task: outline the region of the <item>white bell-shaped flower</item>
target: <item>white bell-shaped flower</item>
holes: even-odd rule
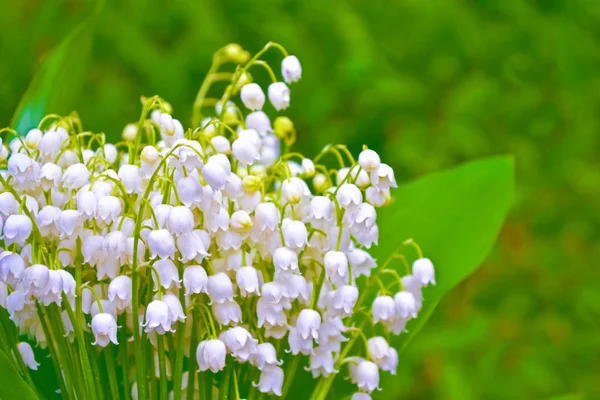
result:
[[[308,242],[308,232],[306,227],[304,223],[300,221],[290,221],[283,229],[283,234],[285,242],[285,245],[293,249],[303,249]]]
[[[9,192],[4,192],[0,194],[0,214],[5,218],[11,214],[15,214],[19,212],[19,202],[15,198],[13,194]]]
[[[90,182],[89,181],[90,173],[86,166],[82,163],[78,163],[69,166],[63,174],[62,181],[63,186],[68,189],[78,189]]]
[[[169,214],[167,221],[167,227],[172,234],[178,235],[192,231],[194,227],[194,217],[192,211],[188,207],[182,206],[177,206],[172,208]]]
[[[129,194],[133,193],[137,193],[141,192],[143,188],[143,183],[142,172],[139,166],[128,164],[124,164],[119,168],[118,175],[126,190]]]
[[[377,365],[371,361],[361,360],[358,365],[350,364],[350,373],[352,382],[356,384],[360,390],[370,393],[379,388],[379,369]]]
[[[343,183],[338,189],[336,196],[338,203],[344,208],[350,212],[353,213],[357,212],[362,202],[363,197],[361,192],[356,185],[349,183]]]
[[[63,135],[56,130],[52,129],[45,132],[39,143],[38,148],[43,156],[46,158],[54,159],[60,151],[63,143],[64,138]]]
[[[279,210],[274,203],[266,202],[257,205],[255,211],[255,220],[261,232],[262,230],[275,231],[278,227],[279,222],[280,218],[280,214]]]
[[[153,265],[154,270],[155,269],[159,276],[161,285],[164,289],[169,290],[173,288],[180,288],[180,283],[179,276],[177,268],[172,260],[168,259],[157,260]],[[157,281],[155,281],[154,289],[155,291],[159,290]]]
[[[7,167],[9,173],[15,180],[19,184],[28,183],[28,184],[36,182],[39,180],[39,176],[40,168],[39,163],[31,158],[27,154],[21,153],[13,153],[9,159]]]
[[[198,205],[202,200],[202,187],[196,178],[189,176],[178,179],[176,183],[176,189],[180,199],[186,207],[191,207],[194,205]]]
[[[358,161],[360,166],[367,172],[371,172],[375,171],[379,168],[381,161],[379,155],[375,151],[368,149],[364,149],[359,155]]]
[[[208,277],[207,290],[209,296],[212,302],[222,303],[226,301],[232,301],[234,297],[233,285],[228,275],[222,272],[220,272]]]
[[[396,188],[397,186],[393,170],[388,164],[381,163],[378,168],[370,173],[371,181],[374,187],[378,188],[380,190],[386,190],[390,188]]]
[[[231,151],[231,144],[229,140],[224,136],[216,135],[218,136],[213,137],[210,141],[212,145],[218,153],[225,154],[229,154]]]
[[[281,68],[283,77],[285,82],[289,84],[297,81],[301,78],[302,72],[301,65],[297,57],[293,55],[289,55],[282,60]]]
[[[294,205],[299,204],[302,200],[304,193],[304,187],[305,183],[300,179],[296,177],[292,177],[283,181],[281,191],[282,200],[286,203]]]
[[[39,297],[40,302],[46,306],[50,305],[51,303],[55,303],[60,305],[62,301],[63,283],[62,275],[60,274],[58,270],[54,270],[50,269],[48,272],[48,281],[41,294]]]
[[[313,353],[313,341],[312,337],[305,339],[300,334],[295,326],[289,329],[288,339],[288,343],[290,347],[289,351],[294,355],[302,354],[305,355],[309,355]]]
[[[236,282],[240,290],[241,295],[244,297],[248,296],[250,294],[256,294],[260,295],[260,288],[257,270],[251,266],[243,266],[236,271]]]
[[[258,84],[254,83],[250,83],[243,86],[240,92],[240,96],[242,101],[247,108],[254,111],[261,110],[264,105],[265,101],[265,95],[262,89]]]
[[[163,296],[162,301],[167,304],[169,311],[171,320],[173,324],[178,321],[183,322],[187,318],[184,312],[183,307],[179,299],[176,295],[171,293],[168,293]]]
[[[303,158],[301,164],[303,172],[303,176],[306,178],[311,178],[315,175],[316,169],[315,171],[315,166],[312,160],[311,160],[307,158]]]
[[[7,251],[5,251],[0,254],[0,281],[13,287],[22,280],[25,270],[25,263],[21,255]]]
[[[243,165],[250,165],[260,160],[260,147],[259,149],[260,142],[258,145],[251,140],[245,137],[241,137],[232,142],[232,152],[236,159],[240,161]]]
[[[267,366],[271,366],[276,365],[278,366],[283,364],[282,361],[277,359],[276,349],[273,344],[269,342],[265,342],[257,345],[257,349],[255,354],[251,357],[250,362],[251,364],[261,370]]]
[[[380,321],[390,321],[396,317],[396,305],[393,298],[390,296],[377,296],[373,302],[372,309],[373,323],[377,324],[376,323]]]
[[[122,275],[117,277],[112,280],[108,287],[108,299],[115,304],[117,310],[122,311],[127,309],[131,307],[132,295],[132,282],[130,276]]]
[[[230,228],[239,231],[246,230],[251,228],[253,224],[252,220],[246,211],[242,210],[237,210],[231,215],[229,223],[230,223]]]
[[[269,85],[268,90],[268,96],[269,100],[277,111],[285,109],[289,106],[290,102],[290,91],[286,84],[282,82],[276,82]]]
[[[150,177],[154,172],[158,166],[160,162],[161,157],[159,151],[155,147],[151,146],[145,146],[142,150],[140,155],[141,165],[141,171],[146,177]]]
[[[319,346],[315,349],[314,353],[309,356],[310,363],[307,369],[311,371],[313,378],[316,378],[320,376],[329,377],[333,373],[338,371],[334,368],[335,360],[333,354],[333,352]]]
[[[41,186],[44,191],[47,191],[53,188],[58,188],[62,175],[62,169],[57,165],[53,163],[49,162],[42,165],[40,169],[39,176]]]
[[[99,199],[97,206],[96,217],[98,221],[104,222],[108,224],[116,222],[121,215],[122,209],[121,202],[118,197],[114,196],[104,196]]]
[[[318,333],[321,323],[321,315],[317,311],[310,309],[303,309],[299,314],[296,323],[296,327],[300,336],[304,339],[313,339],[318,340]]]
[[[354,308],[358,299],[359,292],[357,288],[353,286],[348,285],[344,285],[337,288],[332,294],[330,302],[330,307],[336,315],[346,316],[352,316]]]
[[[430,259],[426,258],[421,258],[414,261],[412,267],[413,276],[422,284],[420,285],[426,286],[431,283],[435,285],[435,275],[434,266]]]
[[[273,263],[276,269],[287,271],[298,271],[298,255],[294,251],[287,247],[281,247],[277,248],[273,254]]]
[[[154,300],[146,307],[146,322],[140,325],[145,328],[145,332],[149,333],[151,332],[155,332],[162,335],[168,332],[173,332],[171,314],[168,305],[164,301],[158,300]]]
[[[325,271],[331,282],[337,285],[342,285],[348,281],[348,260],[346,256],[343,252],[337,251],[329,251],[325,254],[323,264],[325,268]]]
[[[20,246],[23,246],[31,234],[33,226],[31,220],[28,216],[20,214],[12,214],[6,219],[3,230],[4,236],[4,240],[7,246],[16,243]]]
[[[49,280],[49,270],[47,266],[40,264],[35,264],[25,269],[22,280],[22,284],[24,291],[28,294],[32,293],[35,297],[43,295],[44,291]]]
[[[79,212],[82,218],[88,220],[92,218],[96,215],[97,207],[97,198],[95,194],[91,191],[83,189],[77,193],[76,198],[77,209]]]
[[[151,253],[151,258],[159,257],[163,259],[169,258],[173,259],[176,251],[174,238],[167,229],[152,230],[148,235],[147,241],[148,247]]]
[[[214,155],[209,158],[207,162],[202,169],[202,175],[207,184],[212,188],[216,190],[222,190],[225,188],[225,184],[230,180],[230,175],[231,171],[226,168],[222,162],[216,158],[220,155]],[[229,161],[227,161],[227,165],[229,165]]]
[[[185,295],[204,293],[208,292],[207,291],[208,278],[205,270],[202,266],[198,265],[194,265],[185,267],[183,275],[183,285],[186,290]]]
[[[222,303],[218,303],[214,302],[211,307],[216,320],[222,325],[226,326],[231,324],[235,325],[239,324],[242,320],[242,311],[238,303],[232,300],[233,301],[226,301]]]
[[[214,339],[210,340],[205,340],[199,343],[196,352],[196,357],[199,367],[199,371],[205,371],[210,369],[213,373],[217,373],[225,368],[226,358],[227,352],[225,344],[220,339]]]
[[[226,331],[222,332],[219,338],[224,342],[231,355],[237,359],[241,363],[248,361],[250,357],[256,353],[258,341],[252,337],[250,333],[245,328],[237,326],[239,327],[234,327]]]
[[[91,326],[95,341],[91,344],[105,347],[111,342],[117,345],[119,344],[117,337],[117,324],[113,315],[106,313],[97,313],[92,319]]]
[[[262,135],[272,131],[272,126],[269,117],[262,111],[257,111],[250,113],[246,116],[245,120],[247,128],[253,129]]]
[[[76,282],[74,277],[66,270],[61,269],[57,271],[61,275],[62,281],[62,289],[70,301],[76,297]]]
[[[403,319],[416,318],[418,310],[417,305],[415,298],[411,292],[405,291],[401,291],[394,296],[394,300],[396,309],[396,315]]]
[[[176,119],[172,118],[172,116],[166,113],[161,113],[159,117],[160,130],[161,136],[167,146],[171,146],[179,139],[184,138],[184,132],[182,124]]]
[[[262,369],[261,372],[258,385],[257,386],[254,382],[253,385],[258,388],[261,393],[273,394],[277,396],[281,396],[284,376],[284,371],[280,367],[276,366],[269,365]]]
[[[26,342],[19,342],[17,347],[22,358],[25,364],[29,369],[33,370],[37,370],[40,364],[36,362],[33,350],[30,344]]]
[[[83,228],[83,221],[80,217],[80,213],[76,210],[63,210],[59,216],[58,225],[61,238],[66,238],[78,235]]]
[[[353,394],[350,400],[372,400],[371,396],[369,394],[360,392],[358,392]]]

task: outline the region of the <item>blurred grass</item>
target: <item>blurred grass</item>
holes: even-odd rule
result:
[[[493,254],[482,269],[446,299],[404,355],[398,376],[404,397],[452,399],[507,398],[540,398],[578,393],[600,397],[600,336],[597,328],[600,315],[599,229],[600,217],[600,2],[580,0],[500,1],[485,0],[407,1],[260,1],[211,2],[111,1],[100,19],[91,62],[77,107],[86,128],[118,137],[123,126],[139,117],[139,95],[160,94],[174,105],[176,117],[189,122],[191,104],[216,48],[234,40],[255,52],[271,39],[280,42],[300,58],[304,69],[303,79],[292,87],[292,106],[287,113],[297,124],[301,149],[311,155],[328,142],[347,142],[355,152],[364,142],[384,155],[402,181],[483,155],[510,153],[516,155],[518,202]],[[39,63],[93,8],[92,2],[69,0],[60,2],[0,0],[0,126],[6,126]]]

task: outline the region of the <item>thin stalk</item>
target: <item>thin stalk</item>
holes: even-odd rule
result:
[[[110,388],[111,392],[112,400],[119,400],[120,396],[119,394],[118,383],[116,375],[116,365],[114,356],[113,351],[114,353],[113,345],[109,344],[103,351],[105,358],[106,369],[108,374]],[[121,346],[125,346],[124,342]]]
[[[157,335],[157,342],[159,363],[160,383],[160,399],[167,399],[168,395],[167,378],[166,364],[165,357],[164,343],[164,339],[163,335]]]
[[[122,368],[122,372],[123,398],[125,399],[129,398],[129,390],[128,371],[127,367],[129,364],[129,360],[127,354],[127,336],[125,326],[126,328],[126,314],[123,314],[119,317],[120,325],[124,328],[120,330],[119,340],[120,346],[118,346],[121,359]]]
[[[198,320],[197,315],[197,311],[193,310],[191,317],[191,321],[188,322],[192,324],[190,347],[189,355],[190,355],[188,366],[188,376],[187,399],[192,400],[194,396],[195,382],[198,367],[195,355],[198,342],[198,333],[197,326]]]

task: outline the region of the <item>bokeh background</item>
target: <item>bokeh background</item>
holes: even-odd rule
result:
[[[345,142],[356,152],[364,142],[382,154],[403,181],[471,159],[494,154],[513,154],[516,160],[518,191],[517,201],[493,253],[479,271],[446,297],[428,324],[403,355],[396,381],[400,398],[475,399],[600,398],[600,246],[600,1],[580,0],[494,1],[490,0],[254,1],[107,1],[95,33],[92,57],[77,105],[85,127],[118,138],[124,125],[139,118],[139,95],[159,94],[173,104],[176,118],[189,123],[191,105],[215,50],[229,42],[238,42],[254,53],[271,39],[283,44],[303,62],[303,79],[292,87],[292,107],[285,113],[297,123],[300,150],[312,154],[329,142]],[[94,5],[88,1],[0,0],[0,126],[7,126],[33,74],[50,51],[89,14]]]

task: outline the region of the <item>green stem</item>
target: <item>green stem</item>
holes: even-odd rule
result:
[[[164,339],[163,335],[157,334],[157,342],[159,363],[160,383],[160,399],[168,399],[167,374],[165,356],[164,343]]]
[[[189,361],[188,376],[187,399],[192,400],[194,396],[194,389],[197,372],[198,367],[195,355],[198,342],[198,331],[197,327],[198,319],[197,311],[193,310],[192,312],[191,319],[188,323],[192,324],[190,347],[189,353],[190,355]]]
[[[119,394],[118,383],[116,375],[116,365],[114,356],[113,352],[114,350],[112,344],[109,344],[104,350],[103,352],[105,356],[106,369],[108,374],[110,388],[111,392],[112,400],[119,400]],[[126,344],[122,342],[121,346],[126,346]]]

